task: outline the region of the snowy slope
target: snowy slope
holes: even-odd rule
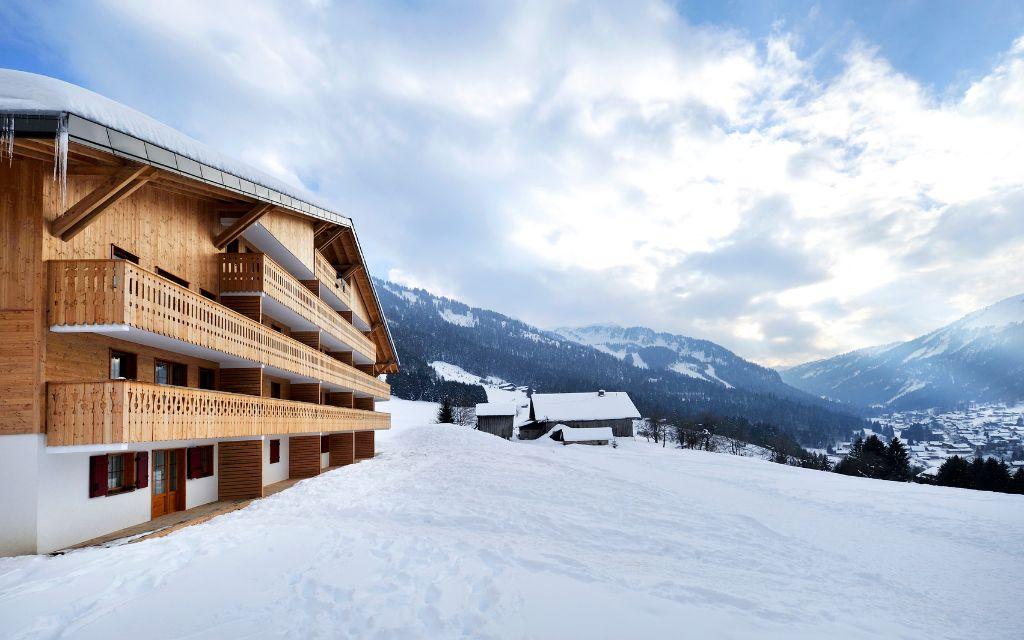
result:
[[[910,638],[1019,637],[1020,623],[1014,614],[1024,596],[1019,574],[1024,565],[1024,497],[866,480],[776,465],[754,459],[622,442],[620,448],[514,443],[467,429],[443,425],[398,427],[379,438],[378,458],[313,478],[247,508],[162,538],[117,548],[85,550],[58,557],[0,558],[0,636],[6,638],[231,637],[480,638]],[[436,407],[400,401],[398,424],[410,424]]]
[[[1009,298],[970,314],[953,323],[911,341],[860,350],[787,369],[781,376],[789,384],[815,394],[866,406],[872,405],[901,410],[951,406],[961,401],[1010,402],[1024,399],[1024,295]]]
[[[706,381],[728,389],[737,387],[753,391],[772,393],[784,397],[802,397],[803,393],[785,384],[777,372],[744,359],[718,344],[706,340],[656,331],[645,327],[623,327],[613,324],[598,324],[580,327],[564,327],[556,329],[555,333],[568,340],[595,348],[641,368],[659,371],[670,370],[698,380]]]

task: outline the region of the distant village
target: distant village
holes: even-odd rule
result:
[[[993,457],[1004,461],[1014,469],[1024,467],[1024,404],[1011,406],[1003,404],[972,404],[953,411],[919,410],[886,414],[875,420],[879,427],[877,435],[886,439],[894,435],[904,441],[911,453],[911,464],[922,468],[926,474],[932,473],[948,459],[954,455],[970,459],[979,456],[986,458]],[[851,442],[844,442],[828,452],[831,458],[838,459],[849,452]],[[865,428],[863,436],[867,437],[877,430]]]

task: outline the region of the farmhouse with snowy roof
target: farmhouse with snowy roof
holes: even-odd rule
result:
[[[0,411],[0,555],[53,551],[210,502],[258,498],[273,485],[374,455],[374,431],[389,428],[390,415],[375,411],[375,402],[389,398],[389,387],[378,375],[398,371],[397,355],[351,220],[321,205],[306,193],[232,159],[132,109],[66,82],[27,73],[0,69],[0,228],[6,245],[0,253]]]
[[[560,424],[572,428],[588,428],[609,427],[615,437],[631,437],[633,433],[633,421],[641,416],[627,393],[600,390],[595,392],[573,393],[532,394],[530,405],[530,422],[520,427],[520,439],[535,439]]]
[[[480,403],[476,405],[477,429],[510,440],[513,434],[514,420],[517,413],[517,405],[513,402],[506,403]]]

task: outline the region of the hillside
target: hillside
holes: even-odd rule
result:
[[[165,638],[309,637],[496,638],[753,637],[762,638],[1018,638],[1016,615],[1024,590],[1016,576],[1024,527],[1023,497],[850,478],[727,455],[669,449],[627,440],[616,448],[514,443],[458,427],[419,424],[435,410],[425,403],[391,402],[380,408],[397,412],[394,430],[379,437],[378,458],[326,473],[234,513],[143,543],[73,552],[60,557],[0,558],[0,633],[4,638],[153,636]]]
[[[970,314],[940,329],[906,342],[864,349],[790,368],[782,372],[782,379],[789,384],[813,394],[859,405],[895,410],[923,409],[936,407],[947,408],[966,402],[1014,402],[1024,399],[1024,294],[1009,298]]]
[[[497,378],[508,383],[545,392],[569,392],[603,388],[628,392],[643,415],[676,414],[695,416],[708,412],[771,424],[794,436],[804,446],[825,446],[863,426],[862,420],[810,395],[791,389],[785,398],[764,390],[733,387],[670,370],[641,369],[615,356],[495,312],[468,306],[460,302],[384,281],[377,281],[379,296],[402,360],[402,373],[388,377],[394,395],[408,399],[438,400],[446,395],[468,403],[484,401],[486,395],[480,386],[459,383],[465,376],[443,378],[431,364],[445,362],[481,378]]]
[[[591,346],[638,368],[656,371],[674,371],[689,377],[721,385],[726,388],[738,388],[806,400],[806,393],[786,384],[775,370],[747,361],[726,348],[710,341],[652,330],[645,327],[622,327],[612,324],[557,328],[555,333],[571,341]]]

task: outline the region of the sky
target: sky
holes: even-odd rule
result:
[[[777,367],[914,337],[1024,288],[1024,2],[732,2],[338,2],[311,0],[305,2],[3,3],[0,66],[53,75],[118,100],[281,178],[305,187],[353,218],[373,274],[511,315],[545,328],[596,323],[643,326],[712,340],[756,361]]]

